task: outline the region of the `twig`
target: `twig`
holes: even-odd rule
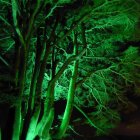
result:
[[[104,134],[105,134],[107,133],[100,128],[95,125],[92,121],[86,114],[82,109],[75,104],[74,103],[74,107],[84,116],[91,125],[92,126],[103,133]]]

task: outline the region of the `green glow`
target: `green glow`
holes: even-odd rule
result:
[[[19,105],[18,107],[16,107],[15,118],[14,122],[15,121],[13,129],[13,133],[12,140],[19,140],[20,136],[21,126],[21,118],[22,120],[21,115],[21,108]]]
[[[74,100],[75,86],[77,75],[78,66],[78,62],[76,62],[78,61],[74,62],[73,71],[72,77],[70,81],[69,91],[68,92],[67,103],[63,118],[61,125],[58,131],[58,134],[55,136],[59,139],[61,139],[65,133],[69,123],[71,114],[72,112],[73,104]]]
[[[33,115],[31,119],[29,128],[27,134],[26,140],[30,140],[34,139],[34,138],[36,135],[35,131],[36,131],[37,124],[40,112],[40,106],[39,106],[37,107],[36,108],[35,113]]]
[[[139,10],[140,4],[135,1],[129,0],[101,0],[85,1],[67,0],[47,1],[38,0],[34,3],[27,0],[20,1],[16,0],[11,0],[11,2],[4,1],[0,1],[0,7],[2,11],[0,14],[0,20],[2,28],[0,30],[0,85],[0,103],[5,104],[9,104],[9,108],[15,109],[15,115],[13,119],[11,133],[7,132],[8,134],[12,134],[12,140],[18,140],[22,139],[29,140],[33,140],[37,135],[41,139],[50,140],[55,138],[62,139],[68,131],[69,126],[73,108],[73,105],[84,117],[78,119],[96,129],[96,134],[105,134],[110,133],[110,130],[114,128],[120,120],[118,111],[119,106],[123,106],[128,100],[125,94],[128,88],[133,89],[135,94],[140,94],[140,77],[139,72],[140,60],[139,51],[137,46],[137,42],[140,38],[137,25],[140,19]],[[66,101],[66,106],[61,119],[57,121],[56,127],[53,126],[55,121],[55,110],[59,111],[59,107],[54,108],[55,102],[61,101],[61,99]],[[94,111],[86,114],[83,110],[86,108],[93,108]],[[0,128],[0,140],[6,135],[2,128]],[[56,114],[57,117],[62,114]],[[73,123],[77,120],[71,120]],[[76,2],[79,2],[78,6]]]

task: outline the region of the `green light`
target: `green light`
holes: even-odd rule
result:
[[[138,31],[136,31],[139,18],[139,8],[140,4],[135,1],[129,0],[99,0],[87,1],[83,0],[79,1],[61,0],[45,1],[37,0],[35,4],[29,0],[17,1],[19,0],[11,0],[11,2],[4,1],[0,1],[0,7],[2,12],[0,14],[1,25],[0,34],[0,81],[0,103],[9,104],[10,108],[15,109],[15,115],[9,115],[14,116],[10,121],[13,120],[11,130],[7,135],[12,133],[12,140],[33,140],[37,135],[41,139],[62,139],[68,131],[70,121],[77,122],[71,119],[73,107],[84,116],[80,120],[96,129],[96,134],[107,134],[117,125],[120,120],[118,111],[119,106],[127,102],[127,96],[123,93],[127,92],[128,87],[138,94],[140,93],[139,89],[140,81],[139,69],[140,61],[139,52],[136,41],[138,40]],[[58,120],[55,128],[54,126],[55,110],[54,101],[60,101],[61,99],[65,100],[66,104],[62,119]],[[6,135],[5,129],[0,128],[0,140]],[[86,114],[84,108],[94,108],[91,112]],[[55,114],[59,116],[61,114]]]

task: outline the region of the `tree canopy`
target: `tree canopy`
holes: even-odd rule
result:
[[[139,68],[140,64],[139,47],[139,18],[140,6],[138,0],[53,0],[38,0],[34,1],[28,0],[0,0],[0,6],[1,10],[0,15],[0,73],[0,104],[6,104],[13,108],[15,113],[10,130],[12,134],[10,139],[15,140],[32,140],[38,136],[41,140],[62,139],[68,129],[73,108],[74,108],[82,114],[86,121],[84,121],[95,128],[97,134],[106,134],[120,122],[120,107],[128,106],[129,102],[125,94],[129,89],[133,89],[133,92],[139,95]],[[54,119],[55,109],[54,104],[60,100],[66,100],[66,106],[64,112],[58,116],[58,124],[54,127]],[[5,136],[5,126],[1,128],[1,133],[3,140]],[[89,113],[85,113],[83,109],[91,107],[93,111]],[[73,124],[77,120],[71,120]]]

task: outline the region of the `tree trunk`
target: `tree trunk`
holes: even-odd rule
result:
[[[34,139],[36,135],[35,132],[39,117],[40,111],[40,106],[39,104],[36,108],[35,106],[35,110],[33,115],[30,121],[29,128],[27,133],[26,140],[33,140]]]
[[[55,137],[55,138],[59,139],[63,139],[62,138],[64,135],[66,131],[69,124],[70,119],[72,112],[73,108],[74,98],[75,88],[76,90],[75,86],[77,77],[78,67],[78,62],[76,62],[78,61],[74,62],[73,73],[70,83],[69,90],[68,94],[66,107],[62,121],[58,131]]]
[[[67,102],[65,110],[61,124],[55,137],[57,139],[62,139],[62,138],[64,135],[68,127],[70,120],[73,108],[74,102],[74,94],[76,90],[76,83],[78,72],[78,65],[79,61],[76,59],[74,62],[73,70],[72,73],[72,77],[70,81],[69,89],[67,98]],[[77,34],[74,34],[74,46],[75,44],[74,50],[74,54],[77,55],[78,55],[78,51],[77,38]]]
[[[26,50],[27,49],[23,48],[22,53],[20,58],[20,62],[22,66],[21,65],[20,72],[20,83],[19,96],[18,94],[19,98],[18,105],[16,105],[15,110],[15,118],[14,122],[13,133],[12,140],[19,140],[20,138],[21,131],[22,121],[23,118],[22,117],[21,111],[22,107],[22,96],[24,92],[25,81],[26,69],[26,58],[27,58],[26,54]]]

